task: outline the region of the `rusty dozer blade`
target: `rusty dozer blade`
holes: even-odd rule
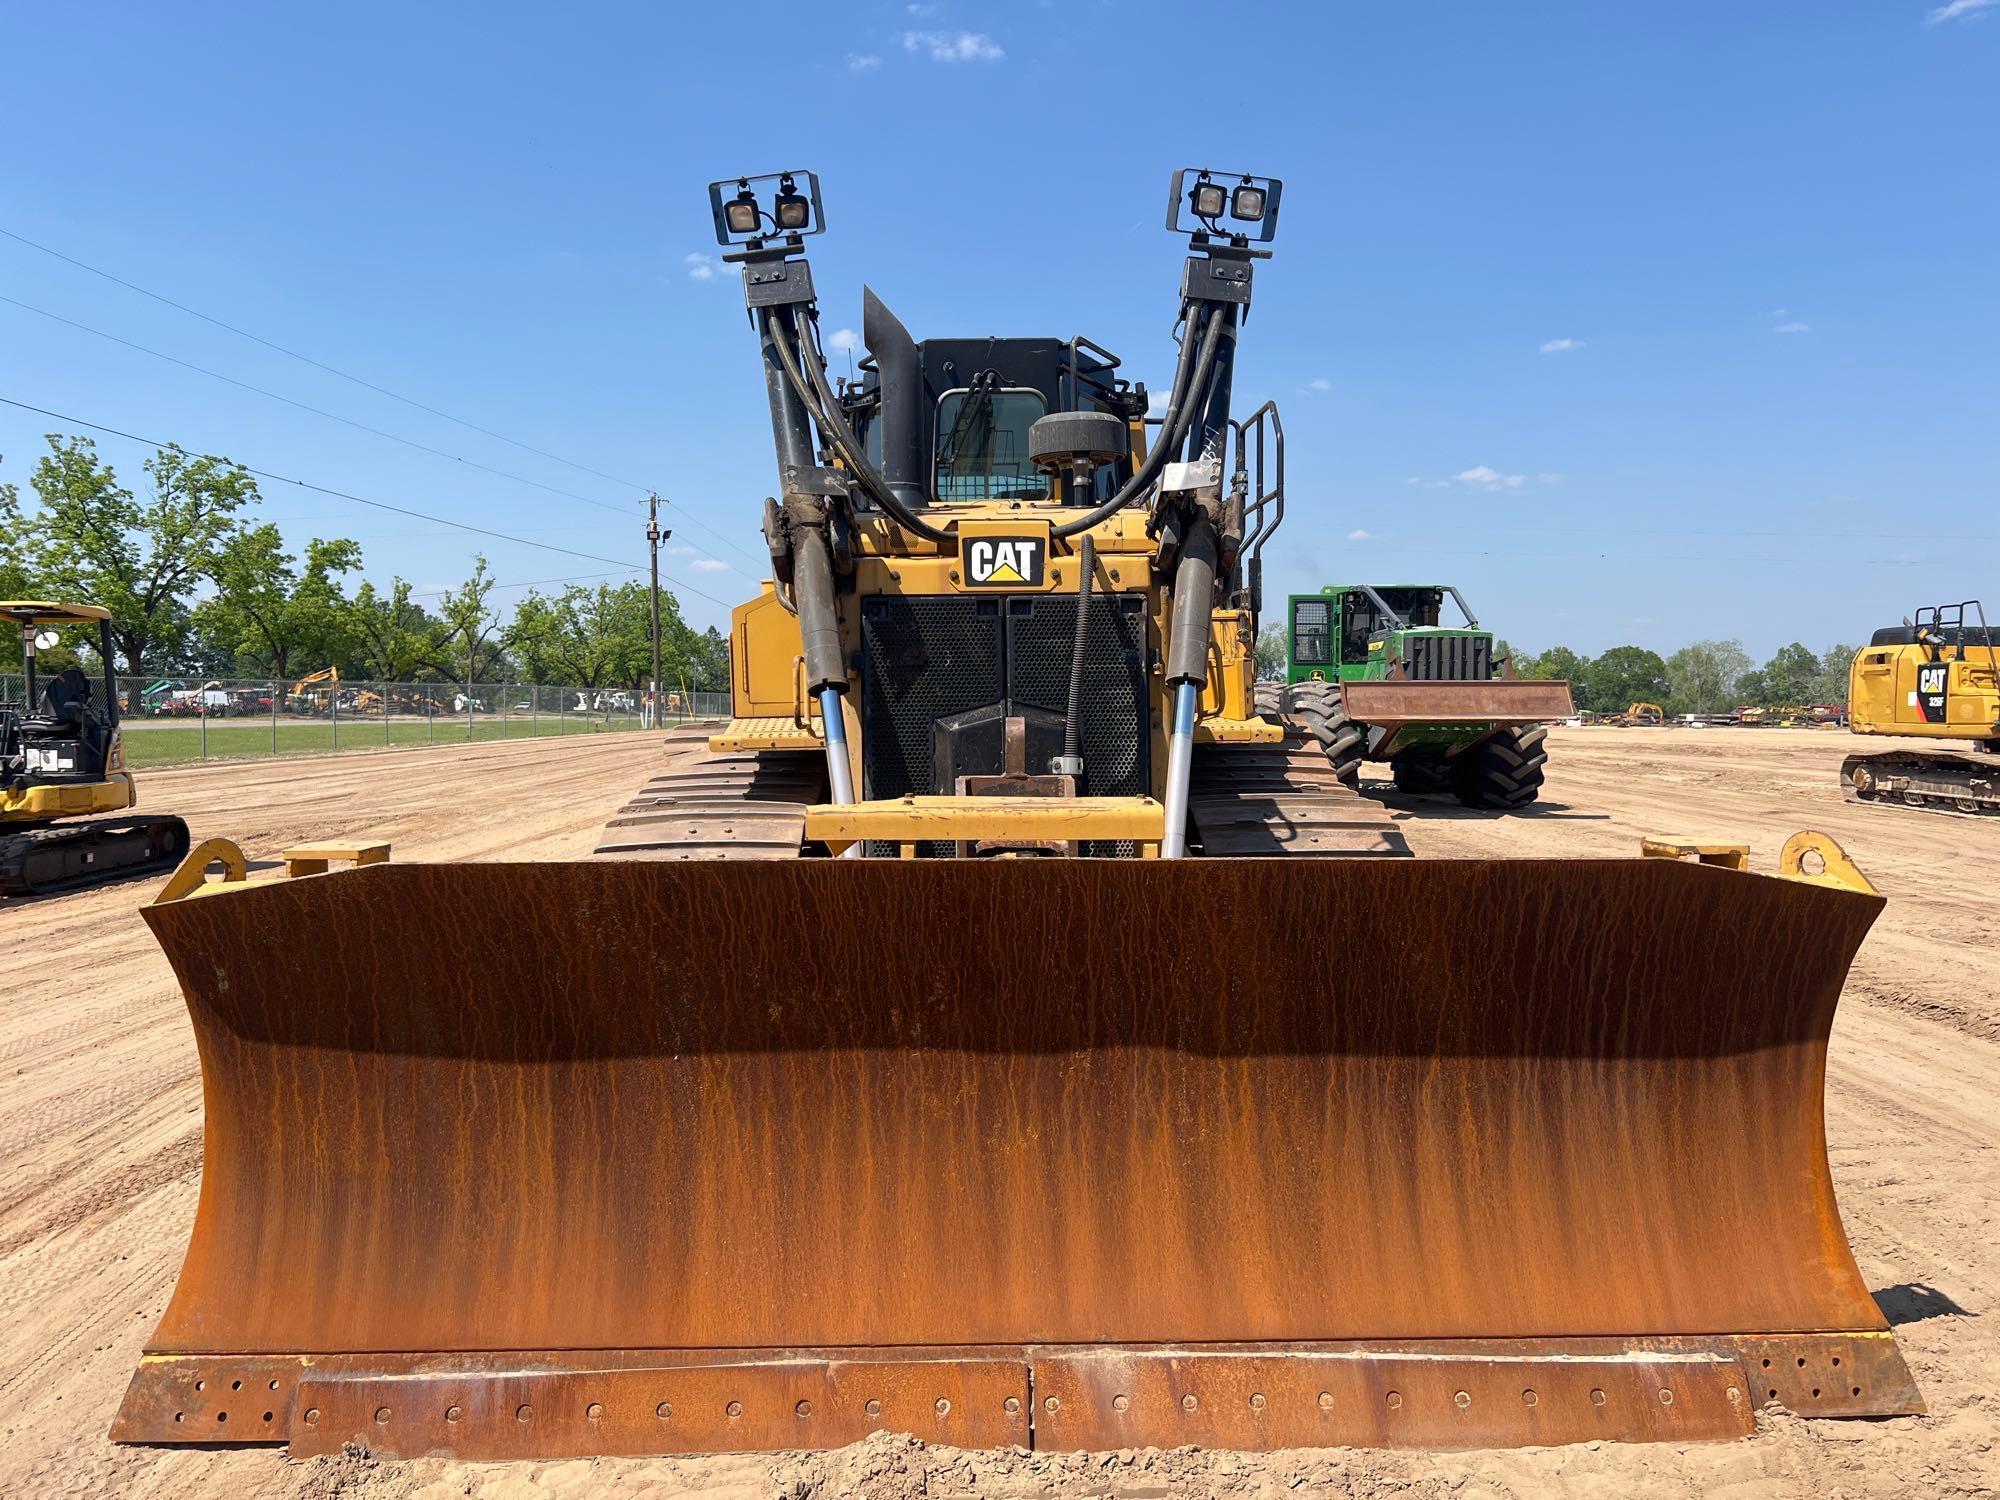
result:
[[[199,1041],[207,1121],[199,1208],[184,1268],[112,1430],[123,1442],[290,1440],[294,1451],[495,1457],[835,1446],[886,1426],[968,1446],[1460,1445],[1737,1437],[1767,1400],[1823,1416],[1922,1409],[1843,1235],[1828,1170],[1821,1099],[1828,1033],[1844,976],[1880,898],[1822,885],[1676,861],[1073,860],[375,865],[152,906],[144,913],[179,976]]]

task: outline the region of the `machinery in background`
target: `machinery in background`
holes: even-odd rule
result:
[[[1847,799],[1865,802],[1896,801],[1929,811],[1987,816],[2000,814],[2000,646],[1978,600],[1924,607],[1900,626],[1875,631],[1869,645],[1857,652],[1850,669],[1848,712],[1850,730],[1858,734],[1962,741],[1968,748],[1959,750],[1913,746],[1847,756],[1840,770]]]
[[[1495,661],[1492,634],[1482,628],[1457,590],[1449,585],[1363,585],[1335,586],[1287,600],[1288,683],[1285,708],[1318,742],[1344,784],[1356,786],[1363,761],[1387,762],[1399,790],[1418,793],[1449,792],[1467,806],[1515,810],[1537,800],[1544,778],[1546,725],[1574,714],[1569,683],[1516,678],[1510,661]],[[1464,626],[1444,627],[1440,614],[1448,594],[1464,618]]]
[[[186,823],[176,816],[131,814],[137,800],[136,781],[124,763],[108,610],[98,606],[37,601],[0,601],[0,617],[20,628],[25,686],[23,703],[0,705],[0,895],[43,895],[173,866],[188,850]],[[64,629],[89,628],[102,670],[101,691],[80,668],[72,667],[44,676],[38,671],[38,652],[55,647]]]
[[[329,666],[299,679],[285,692],[286,707],[294,714],[316,716],[327,713],[338,700],[341,680],[337,666]]]

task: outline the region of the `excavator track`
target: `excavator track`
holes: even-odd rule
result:
[[[173,867],[189,850],[189,834],[183,819],[169,815],[118,815],[82,822],[67,822],[0,834],[0,895],[12,897],[49,895]]]
[[[1965,752],[1929,752],[1899,750],[1851,755],[1842,762],[1841,775],[1846,801],[1872,805],[1902,805],[1947,816],[2000,817],[2000,755]]]
[[[707,748],[711,726],[687,726],[666,736],[667,766],[610,820],[594,853],[597,857],[630,860],[780,859],[797,857],[803,848],[806,807],[824,798],[824,769],[818,757],[796,751],[766,751],[717,755]]]

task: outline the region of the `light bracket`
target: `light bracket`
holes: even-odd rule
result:
[[[1262,243],[1274,238],[1282,186],[1281,180],[1255,174],[1227,172],[1189,167],[1177,170],[1172,177],[1166,227],[1176,233],[1217,235]],[[1196,214],[1195,192],[1212,188],[1218,191],[1219,212],[1211,217]],[[1236,217],[1235,208],[1256,206],[1249,200],[1262,192],[1261,215],[1253,219]]]
[[[826,229],[817,173],[794,170],[719,180],[708,185],[716,240],[721,245],[740,245],[780,236],[799,236],[822,233]],[[759,210],[757,227],[751,231],[730,225],[728,208],[746,195],[755,200]],[[795,217],[799,205],[807,209],[804,222],[778,226],[774,215],[781,198],[792,211],[787,217]]]

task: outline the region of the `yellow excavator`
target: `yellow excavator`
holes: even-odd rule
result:
[[[1849,801],[1897,802],[1929,811],[1985,816],[2000,814],[2000,646],[1978,600],[1922,607],[1902,625],[1875,631],[1869,645],[1857,652],[1850,669],[1849,726],[1857,734],[1960,741],[1967,749],[1917,746],[1847,756],[1840,772]]]
[[[96,605],[32,601],[0,601],[0,617],[19,627],[23,650],[23,701],[0,704],[0,896],[44,895],[176,865],[188,851],[188,829],[178,816],[131,814],[137,802],[136,780],[124,761],[108,610]],[[102,672],[100,685],[74,665],[45,675],[39,669],[38,654],[57,646],[65,629],[90,629]]]
[[[184,1267],[112,1429],[130,1442],[288,1441],[293,1452],[502,1457],[829,1447],[887,1428],[968,1447],[1456,1445],[1740,1437],[1770,1402],[1821,1415],[1906,1413],[1922,1403],[1838,1226],[1820,1106],[1829,1030],[1847,967],[1882,900],[1828,839],[1800,834],[1759,874],[1741,846],[1660,840],[1635,859],[1419,860],[1298,727],[1258,712],[1252,684],[1262,549],[1283,519],[1282,431],[1274,409],[1233,410],[1237,342],[1278,217],[1279,182],[1191,168],[1174,177],[1167,223],[1188,236],[1173,324],[1179,348],[1160,403],[1086,337],[916,337],[868,292],[858,377],[830,378],[805,238],[823,225],[818,179],[805,171],[713,183],[709,208],[756,329],[779,491],[763,508],[772,577],[732,617],[730,723],[670,731],[658,772],[609,824],[592,859],[447,865],[292,850],[297,878],[247,880],[240,849],[198,848],[145,913],[180,981],[201,1047],[206,1115],[201,1199]]]

